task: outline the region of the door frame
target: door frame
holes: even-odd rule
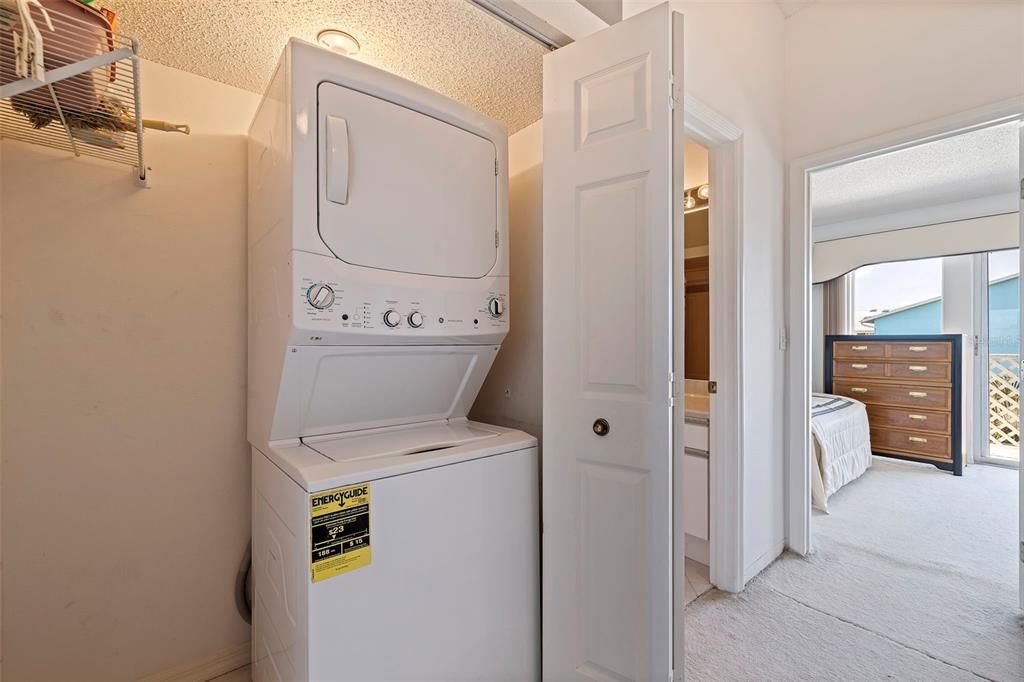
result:
[[[968,423],[973,429],[969,434],[967,441],[970,445],[965,453],[965,464],[984,463],[987,457],[989,437],[988,429],[989,415],[988,381],[989,330],[988,309],[988,253],[983,254],[974,254],[972,285],[973,313],[973,337],[965,347],[971,349],[973,363],[970,407],[971,413]]]
[[[687,94],[684,98],[684,134],[709,151],[709,183],[714,192],[713,207],[709,214],[709,269],[710,315],[711,375],[719,390],[710,401],[709,523],[710,582],[720,590],[736,593],[744,589],[743,570],[743,359],[742,352],[743,272],[742,129],[699,100]],[[680,495],[674,495],[673,505],[677,528],[682,528],[682,503]],[[675,417],[676,428],[681,435],[685,409],[685,404]],[[682,470],[682,452],[680,448],[675,470]],[[676,570],[686,572],[684,560]],[[675,490],[684,490],[677,478]]]
[[[810,319],[811,251],[811,226],[809,180],[811,173],[852,161],[861,160],[1001,123],[1024,119],[1024,97],[1016,97],[849,144],[819,153],[802,157],[789,162],[787,172],[785,244],[786,262],[786,314],[787,332],[791,340],[786,360],[785,437],[786,448],[785,497],[785,514],[786,546],[797,554],[806,555],[812,552],[810,488],[810,454],[812,446],[810,429],[811,359]]]

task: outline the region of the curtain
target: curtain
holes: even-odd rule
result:
[[[823,330],[825,335],[842,334],[854,334],[853,274],[851,273],[830,280],[824,283],[823,294]]]

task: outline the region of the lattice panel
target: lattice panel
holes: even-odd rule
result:
[[[1017,355],[991,355],[989,361],[989,422],[990,442],[1003,445],[1018,446],[1020,442],[1020,382],[1018,373],[1020,364]]]

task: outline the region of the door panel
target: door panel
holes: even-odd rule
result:
[[[495,264],[498,197],[495,146],[487,139],[403,106],[332,83],[321,83],[318,89],[319,153],[319,232],[325,244],[339,258],[354,265],[427,275],[476,278],[486,276]]]
[[[643,282],[649,271],[645,229],[645,204],[647,190],[646,173],[636,177],[616,178],[579,189],[575,242],[578,246],[578,279],[576,287],[582,326],[579,336],[582,354],[581,388],[595,398],[607,393],[644,398],[647,390],[647,371],[650,336],[647,288]]]
[[[669,376],[672,369],[673,125],[682,112],[672,110],[669,72],[681,73],[681,51],[673,55],[673,18],[666,3],[546,55],[544,67],[544,268],[543,677],[553,682],[570,680],[639,681],[670,679],[673,655],[672,560],[672,413]],[[607,420],[608,430],[599,436],[598,419]]]

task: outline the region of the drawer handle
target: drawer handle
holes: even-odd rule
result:
[[[907,438],[910,442],[919,443],[926,443],[929,441],[925,438],[915,436],[911,436]]]
[[[857,369],[867,369],[868,365],[867,364],[857,363],[852,363],[850,368]]]
[[[856,346],[851,346],[851,350],[856,351],[861,351],[868,350],[868,346],[864,345],[854,345]]]
[[[911,365],[907,367],[909,371],[918,372],[925,372],[929,369],[927,366],[917,365]]]
[[[852,387],[851,386],[850,391],[856,393],[867,393],[868,389],[867,388],[857,387]]]
[[[928,350],[928,346],[909,346],[908,349],[909,352],[925,352]]]
[[[907,393],[910,397],[917,398],[924,398],[928,395],[926,392],[916,391],[911,391]]]
[[[926,415],[914,414],[908,414],[908,419],[918,421],[927,421],[928,417]]]

